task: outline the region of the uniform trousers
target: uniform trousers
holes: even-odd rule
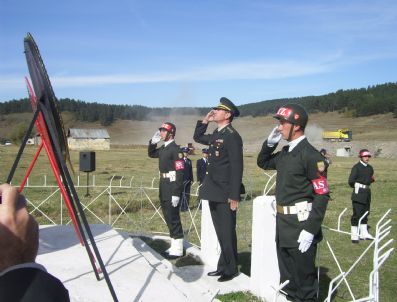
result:
[[[367,210],[368,212],[368,214],[361,220],[361,224],[367,224],[369,215],[370,213],[370,202],[366,203],[361,203],[356,201],[352,201],[353,214],[351,218],[351,225],[354,226],[358,226],[358,223],[360,219],[364,214]]]
[[[184,182],[184,187],[181,198],[181,211],[188,211],[190,198],[191,186],[191,182],[189,181],[185,183]]]
[[[236,225],[236,211],[231,211],[229,203],[223,202],[217,202],[209,201],[209,206],[213,223],[221,249],[221,252],[217,267],[217,271],[223,272],[223,273],[228,275],[232,275],[237,273],[237,248]]]
[[[277,243],[277,252],[280,275],[280,283],[282,283],[289,279],[289,283],[282,289],[287,293],[290,300],[298,302],[309,301],[317,301],[317,293],[318,283],[315,265],[316,249],[317,251],[317,244],[312,244],[308,250],[304,253],[301,253],[298,248],[285,248],[281,247]]]
[[[162,212],[164,216],[168,229],[169,229],[170,237],[174,239],[179,239],[183,238],[183,231],[181,222],[180,217],[180,202],[177,207],[173,207],[171,202],[170,200],[164,201],[166,200],[162,200],[161,203]]]

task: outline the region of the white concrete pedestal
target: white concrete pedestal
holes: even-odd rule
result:
[[[250,288],[253,293],[267,301],[273,301],[275,293],[275,291],[272,287],[277,288],[279,285],[279,273],[276,249],[275,236],[275,226],[276,222],[275,215],[276,215],[275,208],[275,196],[258,196],[253,201],[252,237],[251,271],[251,277]]]
[[[201,258],[204,264],[210,266],[212,270],[216,270],[219,258],[221,251],[213,223],[209,207],[209,203],[208,200],[202,200],[202,206],[201,229]]]

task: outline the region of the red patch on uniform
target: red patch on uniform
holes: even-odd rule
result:
[[[183,170],[184,168],[184,164],[185,166],[184,160],[177,160],[174,162],[175,168],[176,171],[180,170]]]
[[[288,108],[280,107],[282,108],[279,108],[276,114],[277,116],[281,116],[285,118],[288,118],[290,115],[292,110]]]
[[[325,177],[320,177],[320,178],[312,180],[313,187],[316,194],[323,195],[328,193],[329,191],[327,180]]]

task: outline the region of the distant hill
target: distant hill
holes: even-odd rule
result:
[[[358,117],[369,116],[378,114],[393,113],[393,117],[397,117],[397,83],[386,83],[365,88],[344,90],[339,90],[335,92],[320,96],[310,96],[295,98],[268,100],[239,106],[242,117],[247,116],[263,116],[273,113],[283,104],[287,102],[298,103],[302,104],[311,113],[339,112],[349,117]],[[65,98],[59,100],[60,112],[71,112],[74,116],[75,120],[86,122],[98,122],[103,126],[108,126],[117,120],[124,120],[143,121],[157,116],[162,117],[173,115],[204,115],[210,108],[154,108],[137,105],[112,105],[96,103],[90,103],[79,100]],[[32,111],[29,100],[27,99],[11,100],[6,102],[0,103],[0,115],[5,115],[15,113],[25,113]]]

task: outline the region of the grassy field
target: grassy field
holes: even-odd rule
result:
[[[113,184],[121,184],[129,188],[112,188],[112,193],[128,214],[120,217],[114,227],[122,228],[132,233],[141,232],[166,232],[166,228],[159,218],[148,219],[153,215],[153,208],[148,202],[147,195],[157,206],[158,200],[156,189],[151,190],[152,180],[157,177],[157,160],[148,159],[146,149],[119,148],[109,151],[96,151],[97,170],[94,172],[96,184],[108,185],[113,176]],[[250,275],[250,258],[251,226],[252,208],[252,198],[262,194],[267,177],[262,170],[256,167],[256,153],[246,152],[244,160],[244,183],[249,194],[247,200],[241,203],[238,214],[238,242],[240,271]],[[397,161],[392,159],[375,158],[370,161],[375,170],[376,181],[372,187],[372,207],[369,221],[370,233],[374,234],[376,221],[391,207],[392,228],[390,238],[397,238],[395,213],[397,190]],[[351,189],[346,183],[351,168],[358,158],[334,158],[328,173],[332,199],[329,203],[324,225],[336,229],[338,216],[344,208],[348,209],[342,222],[342,230],[350,230],[351,203],[350,199]],[[349,235],[336,233],[324,228],[325,237],[331,244],[343,270],[347,270],[371,242],[366,241],[356,245],[351,244]],[[44,181],[43,175],[47,175],[47,184],[54,183],[51,171],[44,153],[42,153],[31,175],[28,188],[23,191],[34,204],[40,203],[43,195],[48,194],[48,189],[34,188],[35,185],[40,186]],[[320,256],[318,264],[321,268],[320,296],[323,300],[327,292],[329,281],[340,273],[324,241],[320,244]],[[381,301],[395,301],[394,292],[396,281],[397,258],[395,251],[381,269]],[[368,294],[368,275],[372,265],[372,255],[370,254],[356,267],[352,276],[347,278],[357,299]],[[0,147],[0,181],[5,182],[18,150],[16,146]],[[121,210],[117,207],[108,208],[108,197],[98,199],[90,209],[105,220],[114,222]],[[14,186],[20,183],[36,151],[36,147],[28,146],[24,153],[13,180]],[[52,217],[56,223],[60,223],[59,208],[59,194],[54,199],[45,203],[45,213]],[[244,293],[219,296],[222,301],[255,301],[254,296]],[[72,152],[71,156],[75,172],[74,179],[79,175],[81,184],[85,184],[86,174],[78,171],[78,152]],[[347,301],[351,300],[345,284],[338,289],[333,301]],[[86,205],[92,201],[92,197],[85,197],[86,188],[82,187],[77,189],[82,202]],[[104,188],[90,188],[90,196],[98,196]],[[48,223],[43,215],[37,211],[33,213],[41,223]],[[189,227],[189,217],[184,212],[182,218],[185,230]],[[187,238],[198,245],[198,237],[192,231]],[[90,222],[99,222],[91,213],[87,213]],[[191,157],[194,162],[199,156],[195,155]],[[195,205],[196,199],[192,198],[191,204]],[[196,221],[199,228],[199,216]],[[394,241],[391,246],[395,247]]]

